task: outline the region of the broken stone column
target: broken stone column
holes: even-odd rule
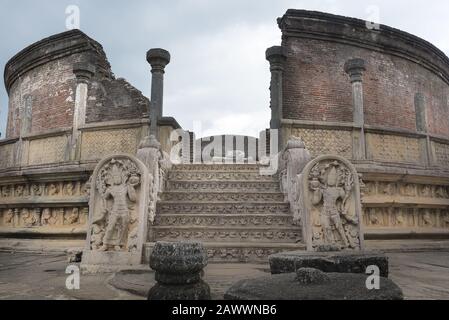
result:
[[[150,134],[156,136],[154,137],[159,138],[158,127],[158,122],[161,118],[163,114],[163,102],[164,80],[165,68],[170,62],[171,57],[169,52],[163,49],[157,48],[156,49],[152,49],[147,52],[147,62],[151,65],[152,69],[151,71],[152,75],[151,98],[150,111],[149,110],[150,120]]]
[[[275,46],[270,48],[266,52],[266,58],[270,63],[271,78],[270,89],[270,105],[272,113],[271,117],[270,128],[272,129],[276,129],[280,131],[281,127],[283,103],[283,80],[284,64],[286,60],[287,56],[285,50],[282,46]],[[282,147],[282,138],[279,131],[279,151]]]
[[[150,257],[150,267],[156,271],[155,278],[158,283],[149,291],[148,300],[210,300],[210,288],[202,279],[202,271],[207,265],[207,253],[204,247],[201,243],[193,242],[181,242],[177,243],[161,242],[157,242]]]
[[[361,160],[366,159],[366,146],[364,130],[365,121],[364,120],[363,82],[363,72],[366,70],[365,65],[365,60],[356,58],[358,59],[352,59],[347,61],[344,67],[346,73],[349,75],[352,86],[353,108],[353,120],[354,124],[353,139],[353,155],[355,160]]]

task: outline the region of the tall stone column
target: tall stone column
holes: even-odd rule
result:
[[[165,68],[170,62],[171,57],[169,52],[163,49],[157,48],[156,49],[152,49],[147,52],[147,60],[152,68],[151,72],[152,74],[151,101],[149,113],[150,117],[150,135],[154,135],[159,140],[158,122],[161,118],[163,114],[163,102],[164,80]]]
[[[283,79],[284,65],[287,57],[284,48],[280,46],[276,46],[269,48],[266,52],[266,58],[270,63],[271,78],[270,89],[270,99],[271,117],[270,128],[279,130],[278,134],[279,148],[278,150],[282,150],[282,142],[281,127],[283,104]]]
[[[76,77],[77,82],[75,98],[75,104],[73,116],[72,135],[70,151],[70,160],[76,160],[79,147],[78,149],[78,144],[80,133],[79,128],[86,123],[86,113],[88,94],[88,86],[89,82],[95,74],[95,66],[89,63],[78,63],[73,66],[73,71]]]
[[[353,138],[353,156],[354,160],[362,160],[366,159],[366,153],[365,130],[364,109],[363,86],[363,72],[366,70],[365,65],[365,60],[356,58],[358,59],[354,59],[348,60],[345,65],[345,72],[349,75],[352,86],[353,108],[353,121],[354,125]]]

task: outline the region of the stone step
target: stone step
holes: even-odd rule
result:
[[[280,187],[279,182],[265,181],[219,181],[190,181],[186,180],[182,181],[178,180],[172,180],[167,182],[167,191],[178,191],[202,192],[231,191],[261,192],[280,192]]]
[[[214,201],[225,202],[242,203],[255,202],[259,203],[284,202],[284,195],[278,192],[274,193],[253,193],[231,192],[188,192],[178,191],[176,192],[164,192],[161,196],[161,201],[184,202],[209,202]]]
[[[303,251],[306,249],[304,245],[300,243],[264,243],[260,244],[256,243],[228,243],[224,244],[220,242],[206,242],[204,245],[208,253],[208,257],[209,263],[268,263],[268,257],[271,255],[288,251]],[[154,243],[150,242],[144,245],[144,262],[148,265]]]
[[[293,218],[288,214],[275,214],[255,215],[253,214],[237,215],[228,214],[224,215],[202,214],[194,215],[172,214],[156,215],[155,225],[162,226],[203,226],[212,227],[216,226],[221,227],[258,227],[262,226],[271,227],[291,227],[293,224]]]
[[[198,182],[207,181],[230,181],[234,182],[239,181],[263,181],[278,182],[278,176],[260,175],[258,171],[249,171],[245,172],[231,171],[227,172],[223,171],[210,172],[206,171],[183,171],[171,170],[169,174],[168,180],[185,180]]]
[[[254,227],[250,228],[234,227],[205,227],[187,226],[183,227],[175,226],[153,226],[150,231],[153,239],[156,241],[190,241],[213,242],[243,242],[247,243],[254,242],[263,243],[261,242],[276,243],[295,243],[301,241],[301,231],[299,227]]]
[[[233,172],[240,171],[246,172],[244,171],[253,172],[259,172],[260,169],[265,167],[258,164],[185,164],[181,165],[174,165],[172,170],[179,171],[210,171]]]
[[[290,209],[289,204],[284,202],[270,203],[235,203],[213,202],[208,203],[176,202],[158,202],[157,207],[157,214],[213,214],[217,215],[226,214],[240,215],[245,214],[290,214]]]

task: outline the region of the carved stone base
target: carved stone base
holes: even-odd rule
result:
[[[126,269],[127,270],[134,268],[142,268],[144,267],[141,263],[142,258],[141,258],[140,254],[136,254],[125,252],[101,252],[97,251],[85,250],[83,253],[82,258],[81,271],[85,274],[91,274],[107,272],[115,272]]]
[[[205,300],[210,300],[211,298],[210,288],[208,284],[203,281],[190,285],[182,285],[178,286],[158,284],[151,288],[148,295],[148,300],[188,300],[192,301]]]

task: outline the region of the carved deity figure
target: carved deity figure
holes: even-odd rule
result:
[[[75,195],[74,194],[74,188],[73,183],[68,183],[65,187],[66,195],[71,196]]]
[[[13,210],[9,209],[4,213],[4,225],[13,225],[14,223],[14,214]]]
[[[36,196],[42,196],[43,193],[42,186],[37,184],[33,184],[31,188],[32,192],[33,195]]]
[[[26,227],[31,227],[35,226],[38,222],[39,221],[34,213],[29,210],[25,208],[21,210],[23,211],[22,212],[21,215],[23,223]]]
[[[67,212],[65,216],[65,224],[69,225],[73,225],[79,223],[80,216],[79,209],[77,208],[73,208]]]
[[[353,249],[361,249],[362,243],[360,224],[361,205],[360,200],[360,186],[359,177],[356,171],[348,164],[346,160],[337,160],[331,156],[324,156],[312,162],[306,167],[303,178],[307,201],[309,205],[305,207],[305,213],[307,217],[305,228],[308,239],[308,246],[309,250],[322,250],[322,248],[335,248],[336,250]],[[380,222],[375,219],[374,223]]]
[[[49,185],[48,190],[48,195],[51,196],[55,196],[59,194],[59,189],[56,185],[52,183],[52,184]]]
[[[349,240],[344,230],[342,218],[344,218],[348,223],[357,224],[359,222],[347,216],[347,211],[345,207],[348,197],[353,185],[349,180],[343,187],[339,186],[339,175],[337,171],[338,162],[334,162],[328,170],[327,177],[323,176],[322,178],[324,183],[320,182],[320,178],[316,173],[314,176],[310,186],[313,191],[312,203],[317,206],[322,200],[323,204],[320,217],[321,225],[323,229],[324,242],[328,244],[334,244],[338,243],[338,239],[335,238],[334,232],[337,233],[344,245],[344,249],[348,247],[353,248],[354,246]]]
[[[140,178],[136,172],[131,172],[124,168],[124,164],[119,161],[112,160],[109,167],[104,170],[104,175],[100,175],[97,186],[100,192],[102,199],[102,208],[101,215],[93,221],[92,236],[92,246],[101,251],[119,251],[124,250],[128,242],[128,236],[133,235],[129,231],[129,226],[134,222],[130,214],[130,203],[138,201],[135,188],[140,184]]]
[[[43,209],[41,219],[41,225],[44,226],[55,225],[57,222],[57,213],[50,211],[52,210],[48,208],[44,208],[46,209]]]
[[[24,186],[22,185],[18,185],[16,188],[15,192],[15,196],[18,197],[22,197],[24,194]]]

